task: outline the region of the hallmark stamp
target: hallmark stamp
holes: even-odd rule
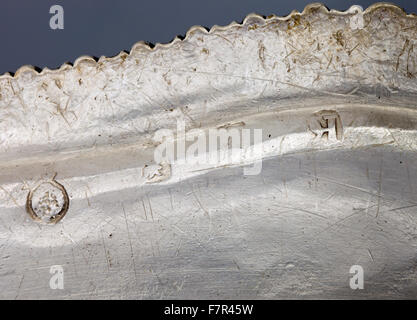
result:
[[[27,197],[26,208],[27,211],[33,220],[44,223],[53,224],[61,220],[68,210],[69,206],[69,197],[63,185],[62,185],[53,179],[50,181],[46,181],[42,182],[29,192]]]
[[[161,162],[160,164],[148,166],[147,164],[143,169],[142,167],[142,176],[146,178],[146,183],[155,183],[163,181],[171,177],[171,166],[169,163],[165,162]]]
[[[313,126],[316,129],[311,129],[310,125],[309,127],[310,130],[315,136],[330,142],[335,142],[343,140],[343,127],[342,122],[340,116],[336,111],[332,110],[322,110],[314,113],[314,117]]]

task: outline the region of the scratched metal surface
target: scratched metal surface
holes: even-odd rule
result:
[[[58,70],[44,70],[39,74],[30,67],[22,67],[13,75],[0,76],[0,299],[99,298],[272,298],[416,298],[417,198],[417,81],[417,19],[392,5],[377,4],[365,10],[355,6],[345,12],[330,11],[316,3],[286,17],[261,17],[251,14],[240,24],[211,28],[192,27],[184,39],[151,48],[142,43],[136,44],[131,51],[112,58],[79,58],[73,66],[64,65]],[[185,122],[187,131],[198,128],[205,132],[211,128],[262,129],[262,169],[259,175],[245,175],[243,169],[259,161],[259,157],[248,157],[243,165],[230,162],[217,167],[188,165],[176,160],[168,166],[154,161],[154,150],[159,146],[153,135],[160,129],[176,129],[178,119]],[[54,189],[58,223],[46,224],[36,220],[42,193]],[[365,290],[352,290],[349,286],[349,267],[361,264],[365,273]],[[49,288],[52,265],[62,265],[66,287],[62,290]]]

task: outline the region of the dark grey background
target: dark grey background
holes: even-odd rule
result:
[[[52,69],[58,67],[65,62],[72,62],[81,55],[100,56],[114,56],[122,50],[129,51],[133,44],[141,40],[153,43],[168,43],[177,35],[184,35],[192,25],[201,25],[209,28],[214,25],[226,25],[233,21],[241,22],[247,14],[254,12],[266,16],[271,14],[286,15],[294,9],[301,11],[309,3],[315,1],[297,0],[286,1],[274,0],[154,0],[147,1],[121,0],[0,0],[0,30],[1,34],[0,73],[9,72],[14,73],[20,66],[28,64],[41,68],[48,67]],[[64,11],[64,30],[52,30],[49,26],[50,17],[49,8],[55,4],[63,5]],[[360,4],[364,9],[376,1],[327,0],[324,4],[331,9],[345,10],[354,4]],[[405,9],[409,13],[417,13],[417,1],[398,0],[394,3]]]

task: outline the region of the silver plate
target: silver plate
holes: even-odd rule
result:
[[[0,298],[93,298],[226,298],[417,298],[416,250],[417,246],[417,99],[417,19],[392,5],[378,3],[365,10],[355,6],[345,12],[329,11],[322,5],[314,4],[285,17],[249,15],[243,22],[207,30],[201,27],[192,27],[184,39],[150,48],[143,43],[136,44],[131,51],[112,58],[79,58],[74,64],[38,73],[29,67],[21,67],[14,76],[6,74],[0,78]],[[187,162],[179,156],[169,162],[155,162],[155,150],[162,145],[155,137],[161,129],[173,131],[173,142],[177,149],[181,142],[180,123],[188,134],[197,128],[200,135],[207,135],[213,129],[238,132],[262,130],[262,142],[253,141],[248,150],[258,150],[215,164]],[[364,290],[351,290],[351,266],[360,266],[364,273]],[[56,289],[56,275],[63,275],[64,290]],[[229,139],[215,151],[229,150]],[[249,172],[260,163],[262,168],[256,175]]]

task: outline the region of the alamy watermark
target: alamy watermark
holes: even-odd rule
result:
[[[53,15],[50,19],[49,22],[49,24],[50,28],[54,30],[59,29],[64,29],[64,10],[62,6],[60,5],[52,5],[50,8],[49,13]]]
[[[263,153],[262,136],[262,129],[249,129],[247,128],[239,129],[233,126],[229,127],[211,128],[206,130],[197,128],[185,131],[185,121],[177,120],[177,131],[166,129],[157,130],[154,136],[154,141],[158,143],[154,153],[154,159],[156,163],[160,164],[164,163],[194,165],[211,165],[214,167],[219,167],[227,165],[249,165],[244,167],[244,175],[256,175],[260,173],[262,168],[262,157]]]
[[[354,274],[353,275],[350,279],[349,284],[351,289],[355,290],[360,289],[364,289],[364,271],[361,265],[352,265],[349,271],[350,274]]]
[[[54,290],[58,289],[63,290],[64,288],[64,270],[62,266],[60,265],[54,265],[50,267],[49,273],[53,275],[52,276],[50,279],[49,284],[50,288]]]

